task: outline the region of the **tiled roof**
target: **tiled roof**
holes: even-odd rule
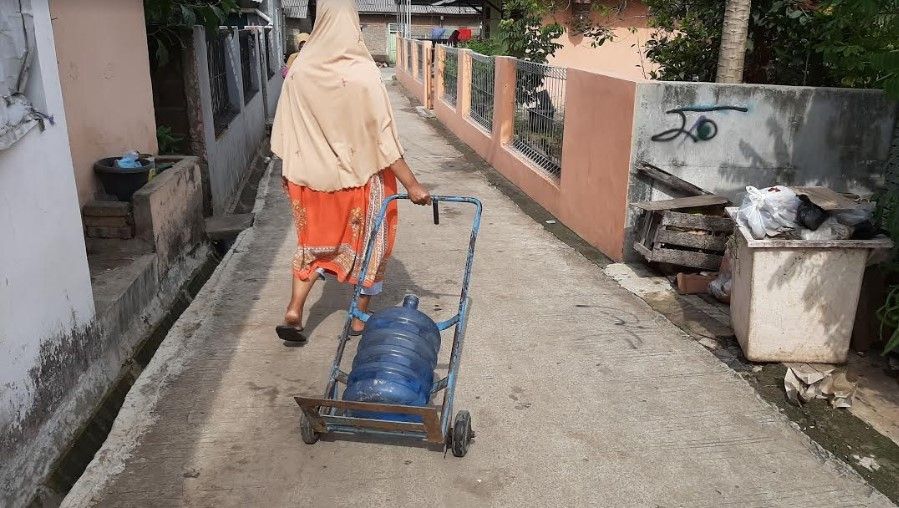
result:
[[[411,5],[412,14],[422,15],[422,14],[450,15],[476,15],[477,11],[473,8],[469,7],[447,6]],[[396,14],[397,10],[397,5],[395,0],[356,0],[358,10],[360,14]],[[309,0],[282,0],[282,6],[285,16],[291,18],[304,18],[308,17],[309,5]]]
[[[468,7],[442,6],[418,5],[411,5],[412,14],[436,14],[459,15],[474,15],[478,13],[474,8]],[[378,14],[382,13],[393,14],[397,13],[397,6],[395,0],[357,0],[357,6],[360,14]]]
[[[308,17],[308,8],[309,0],[282,0],[282,7],[285,17],[292,18],[303,19]]]

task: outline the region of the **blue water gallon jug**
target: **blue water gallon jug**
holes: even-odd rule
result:
[[[394,307],[373,314],[366,323],[352,366],[343,396],[343,400],[419,406],[425,406],[429,402],[440,345],[440,333],[434,321],[418,310],[419,298],[414,295],[406,295],[401,307]],[[354,417],[399,421],[420,422],[420,417],[409,415],[377,413],[354,411]]]

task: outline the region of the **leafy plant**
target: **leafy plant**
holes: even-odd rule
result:
[[[887,329],[892,329],[892,334],[888,340],[884,348],[883,354],[887,354],[895,350],[899,350],[899,285],[893,286],[892,287],[883,306],[877,312],[877,316],[881,323],[881,338]]]
[[[154,53],[157,65],[163,66],[168,62],[173,49],[184,49],[186,38],[194,26],[201,25],[205,27],[207,31],[214,32],[224,23],[230,13],[240,11],[236,0],[144,0],[145,21],[147,26],[147,34],[151,49]]]
[[[476,53],[488,56],[503,55],[505,54],[505,49],[503,45],[497,37],[492,37],[485,39],[473,39],[462,45],[464,47]]]
[[[179,152],[182,142],[184,138],[175,134],[170,126],[161,125],[157,127],[156,133],[158,148],[160,154],[175,154]]]
[[[827,0],[819,11],[822,19],[822,39],[816,47],[827,63],[833,67],[841,85],[852,87],[881,87],[894,98],[899,98],[899,0]]]
[[[519,59],[539,63],[545,63],[562,45],[555,41],[565,32],[562,26],[556,23],[543,24],[543,20],[549,12],[549,4],[538,0],[509,0],[504,3],[504,15],[499,24],[498,42],[502,45],[505,54]]]
[[[899,97],[899,0],[754,0],[751,5],[744,76],[744,82],[821,86],[880,87],[895,97]],[[660,65],[659,69],[650,74],[655,79],[690,81],[714,81],[724,13],[724,3],[719,0],[646,0],[650,13],[650,25],[656,29],[646,45],[646,56]]]

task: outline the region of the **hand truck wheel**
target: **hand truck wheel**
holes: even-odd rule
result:
[[[467,453],[469,445],[475,434],[472,429],[470,413],[466,410],[462,410],[457,413],[455,417],[451,437],[451,449],[454,456],[459,457],[464,457]]]
[[[314,430],[309,420],[306,416],[304,412],[301,411],[300,420],[300,429],[302,441],[308,445],[314,444],[319,440],[320,434]]]

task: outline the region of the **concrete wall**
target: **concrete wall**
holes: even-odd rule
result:
[[[157,159],[158,164],[171,161],[176,164],[158,175],[134,194],[133,209],[136,232],[141,239],[153,246],[157,256],[158,278],[162,278],[171,266],[184,252],[185,247],[198,244],[205,239],[203,211],[203,202],[200,164],[198,157],[164,158]]]
[[[195,92],[199,98],[198,109],[192,112],[194,116],[193,122],[198,130],[203,144],[198,151],[206,160],[213,214],[227,213],[236,196],[236,192],[265,135],[266,112],[265,101],[261,88],[247,103],[244,96],[240,70],[240,56],[237,30],[233,30],[228,40],[227,58],[229,71],[229,92],[232,104],[239,112],[222,132],[216,134],[213,121],[213,109],[206,49],[206,35],[203,27],[195,27],[193,35],[193,50],[191,54],[194,62],[193,71],[196,79],[188,79],[197,86]],[[259,80],[263,82],[262,70],[258,64],[259,58],[257,43],[255,54],[256,63],[254,68]]]
[[[86,342],[94,310],[66,119],[49,9],[47,0],[24,1],[23,10],[33,13],[36,51],[29,78],[27,95],[34,100],[36,108],[54,117],[55,123],[42,132],[36,127],[10,148],[0,152],[0,387],[0,479],[0,505],[11,506],[19,494],[10,471],[16,450],[35,436],[39,426],[52,412],[55,404],[74,380],[66,366],[91,344]]]
[[[157,150],[156,132],[142,0],[80,0],[51,2],[51,13],[60,75],[79,200],[82,205],[93,198],[100,186],[93,172],[93,163],[100,158],[118,155],[132,149],[154,154]]]
[[[629,79],[646,79],[657,65],[641,56],[652,31],[648,26],[648,9],[641,1],[623,2],[624,9],[619,13],[608,16],[592,15],[593,21],[611,28],[615,38],[596,48],[592,47],[592,40],[579,35],[573,35],[568,28],[572,11],[568,8],[553,13],[548,19],[562,25],[567,30],[556,42],[562,45],[548,63],[552,65],[617,75]],[[606,5],[617,9],[619,2],[606,1]]]
[[[705,189],[735,199],[750,185],[761,187],[775,184],[824,185],[840,191],[870,194],[882,181],[883,164],[887,157],[896,117],[896,107],[881,91],[801,87],[744,85],[726,85],[707,83],[649,82],[638,86],[633,152],[635,162],[646,161]],[[706,141],[694,141],[682,133],[668,141],[651,139],[656,135],[681,125],[680,116],[665,111],[697,105],[702,106],[737,106],[747,111],[686,112],[685,129],[696,133],[696,123],[703,116],[717,123],[717,135]],[[634,195],[636,199],[662,199],[668,196],[661,188],[651,192],[637,184]]]

